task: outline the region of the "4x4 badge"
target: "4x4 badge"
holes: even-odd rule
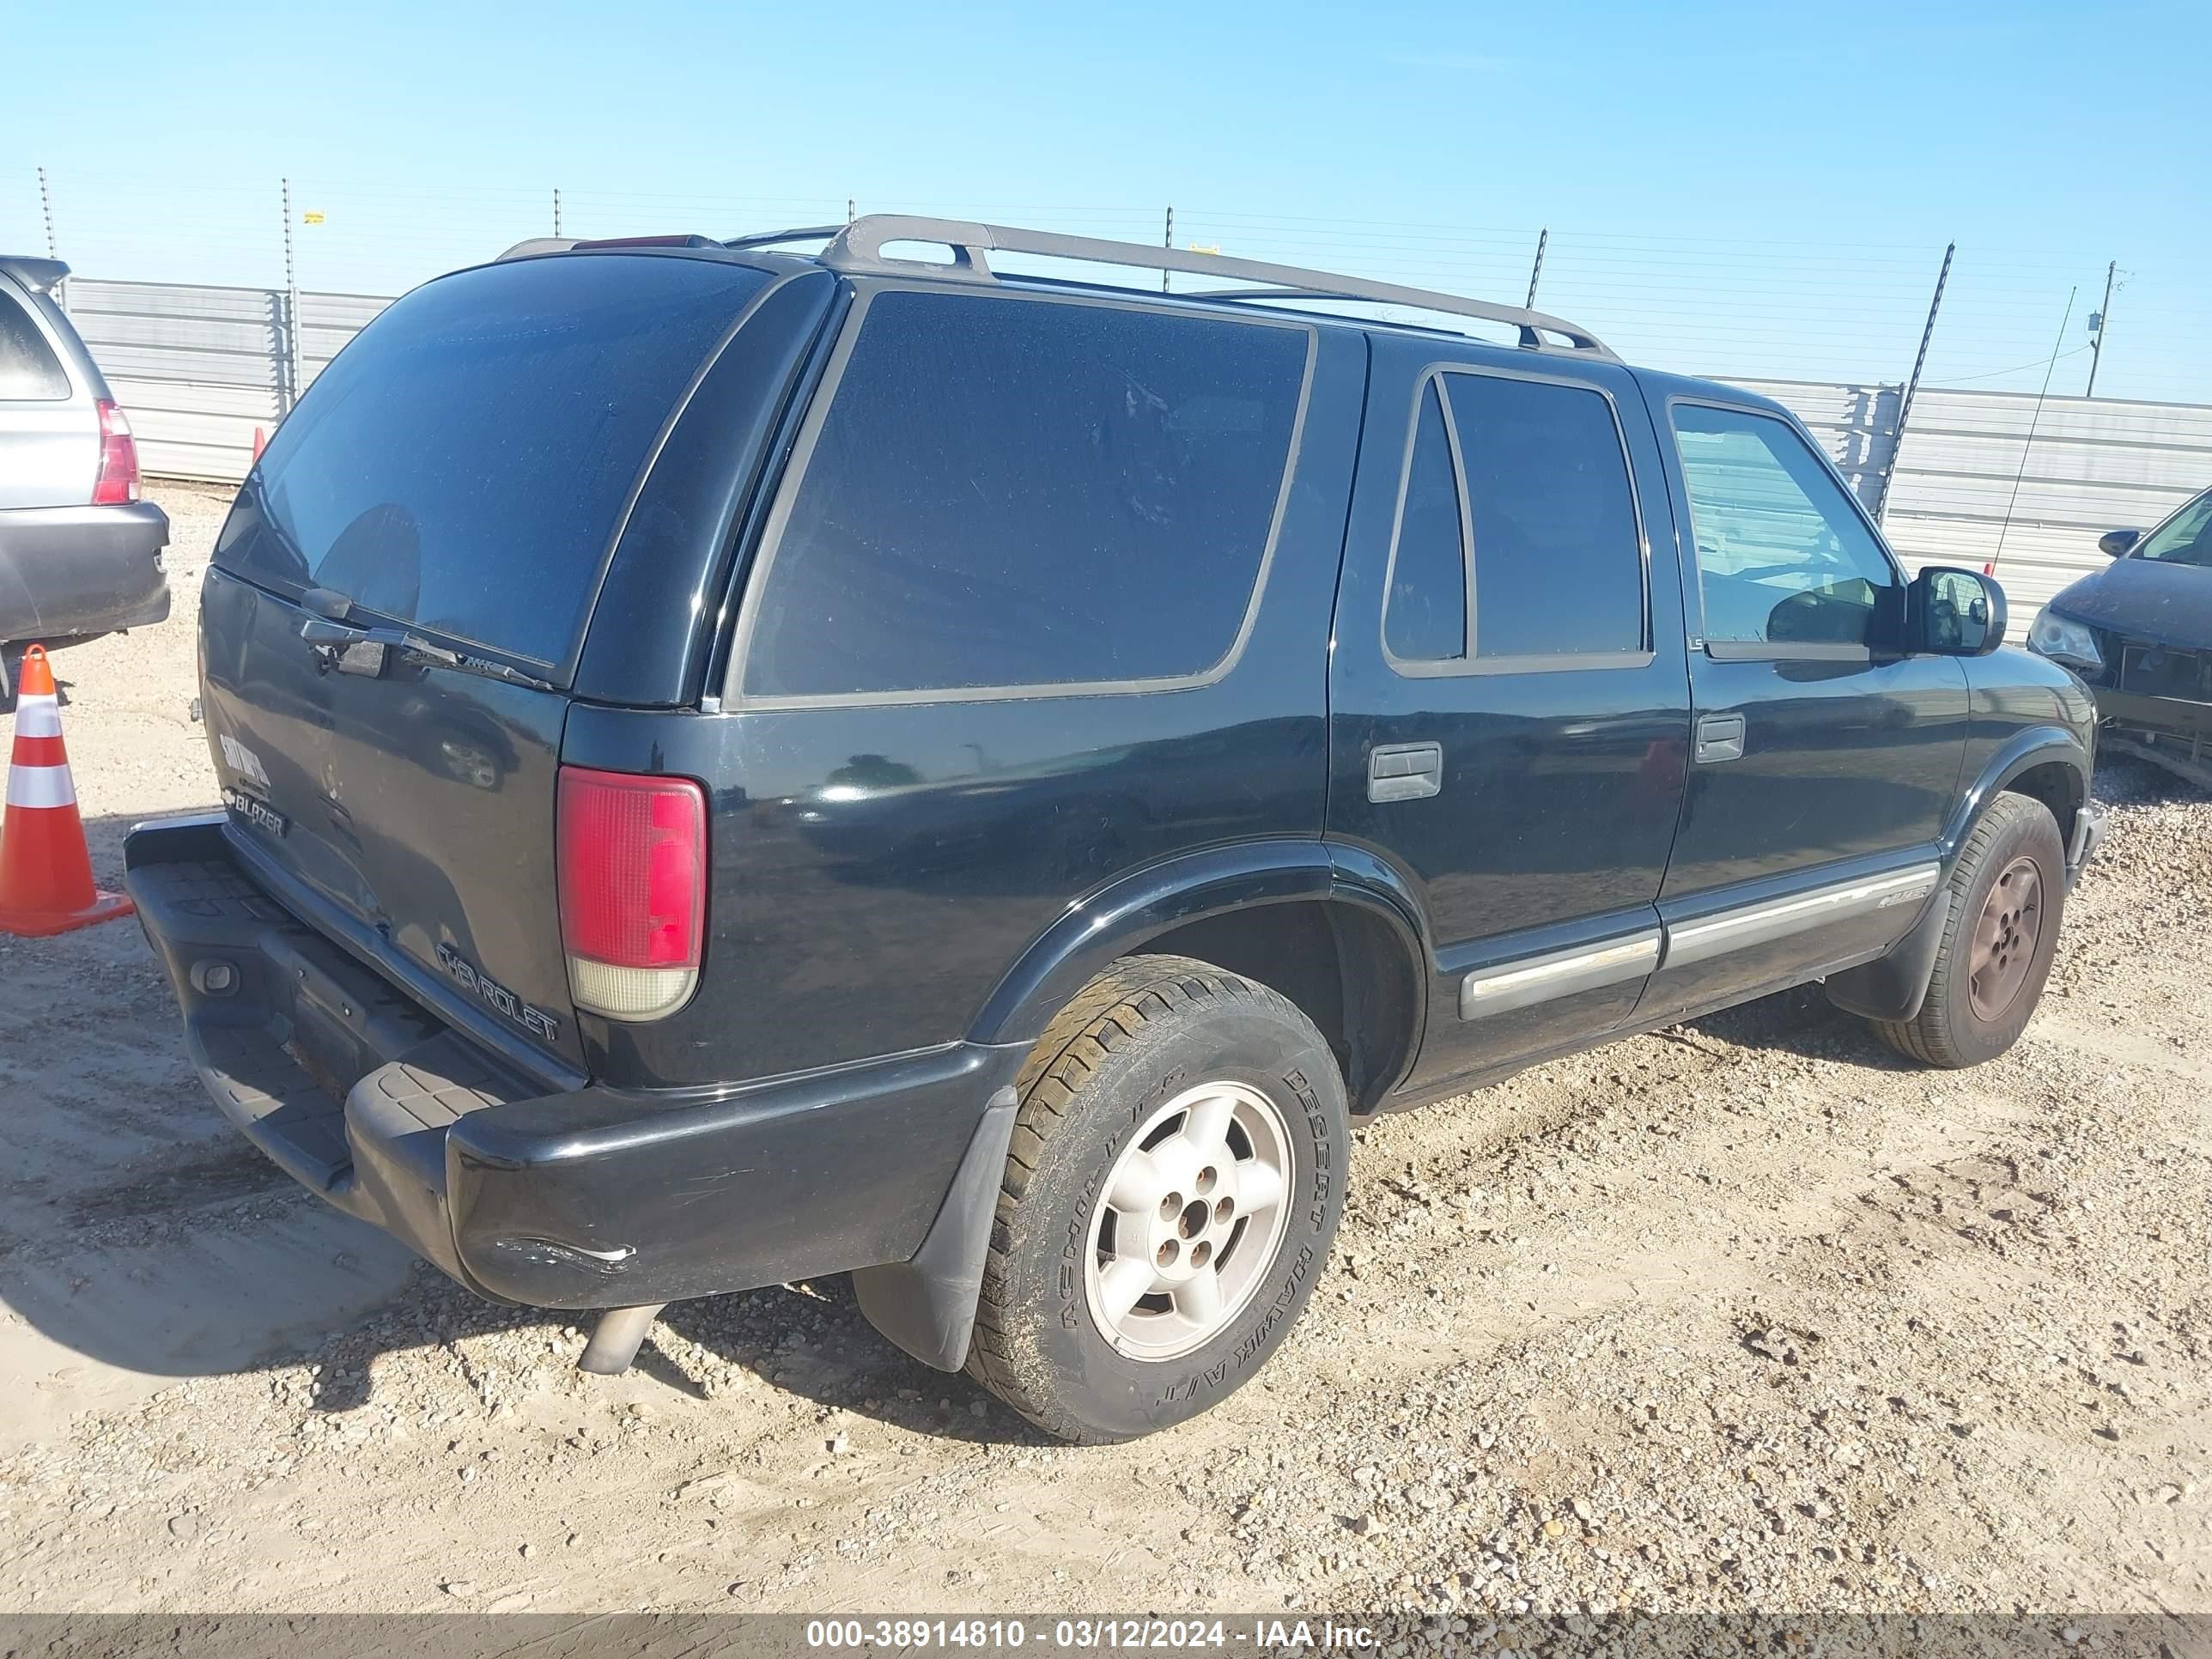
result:
[[[490,979],[445,942],[437,945],[438,960],[444,969],[487,1005],[541,1040],[549,1043],[556,1040],[560,1022],[554,1017],[520,999],[513,991]]]

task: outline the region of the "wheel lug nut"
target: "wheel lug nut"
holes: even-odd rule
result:
[[[1207,1265],[1212,1254],[1211,1242],[1201,1241],[1194,1247],[1190,1257],[1190,1265],[1194,1268],[1202,1268]]]
[[[1159,1218],[1164,1222],[1172,1222],[1183,1208],[1183,1200],[1179,1193],[1171,1192],[1161,1200],[1158,1212]]]
[[[1216,1223],[1225,1224],[1231,1219],[1234,1212],[1233,1200],[1225,1195],[1215,1203],[1213,1210],[1213,1218]]]
[[[1200,1196],[1210,1193],[1218,1182],[1218,1172],[1213,1166],[1209,1165],[1200,1170],[1195,1179],[1194,1189]]]
[[[1156,1264],[1164,1268],[1173,1266],[1180,1252],[1180,1247],[1176,1240],[1169,1239],[1162,1243],[1156,1252]]]

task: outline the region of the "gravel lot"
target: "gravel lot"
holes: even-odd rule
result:
[[[1914,1610],[2078,1616],[2212,1610],[2212,1302],[2206,1152],[2212,1137],[2212,800],[2123,762],[2097,777],[2115,817],[2105,854],[2074,900],[2045,1006],[2011,1055],[1966,1074],[1912,1071],[1813,994],[1794,994],[1545,1067],[1497,1089],[1363,1129],[1338,1255],[1307,1317],[1261,1381],[1183,1431],[1106,1450],[1048,1444],[963,1381],[920,1368],[873,1337],[841,1279],[672,1309],[636,1371],[606,1381],[573,1370],[582,1333],[555,1317],[485,1306],[296,1189],[225,1129],[186,1070],[167,989],[128,924],[51,941],[0,940],[0,1610],[1140,1610],[1419,1607],[1481,1620],[1510,1612]],[[223,498],[170,485],[178,615],[164,627],[63,653],[66,731],[100,866],[112,878],[130,821],[213,802],[202,733],[190,721],[196,588]]]

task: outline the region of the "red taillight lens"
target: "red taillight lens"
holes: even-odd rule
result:
[[[672,1012],[690,996],[702,957],[707,870],[705,797],[701,785],[690,780],[562,767],[557,785],[556,848],[561,921],[574,996],[579,1006],[617,1018],[651,1019]]]
[[[113,402],[103,399],[97,404],[101,442],[100,462],[93,496],[94,504],[125,504],[140,499],[140,470],[135,441],[127,417]]]

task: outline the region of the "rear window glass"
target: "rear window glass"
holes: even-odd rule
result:
[[[12,296],[0,292],[0,400],[52,401],[69,398],[70,391],[68,378],[58,359],[33,319]]]
[[[741,684],[747,695],[838,696],[1152,680],[1200,675],[1222,663],[1238,637],[1261,572],[1296,428],[1310,339],[1309,331],[1086,303],[891,291],[872,300],[771,555],[750,628]]]
[[[524,261],[460,273],[428,283],[385,310],[325,369],[271,440],[259,471],[217,544],[216,563],[283,589],[325,586],[381,615],[548,665],[566,663],[578,644],[619,517],[655,439],[706,356],[769,276],[755,269],[684,258],[599,255]]]

